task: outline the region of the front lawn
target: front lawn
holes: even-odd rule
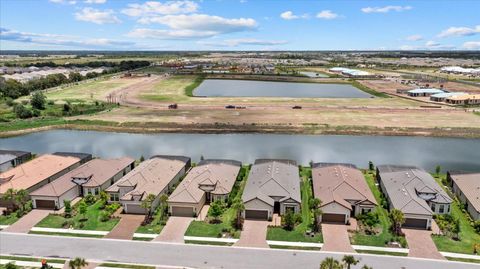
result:
[[[10,225],[16,222],[19,218],[18,218],[16,213],[11,213],[11,214],[4,216],[6,215],[0,215],[0,225]]]
[[[166,220],[164,220],[159,206],[155,212],[153,219],[150,223],[145,225],[141,225],[137,228],[136,233],[153,234],[159,234],[165,225],[166,224]]]
[[[280,241],[303,242],[313,242],[318,243],[323,242],[323,237],[319,232],[313,237],[306,236],[305,233],[310,230],[313,224],[313,214],[310,209],[308,205],[310,200],[312,196],[311,181],[310,177],[311,175],[311,168],[307,167],[302,167],[300,171],[301,179],[302,179],[301,186],[301,190],[302,208],[301,206],[302,222],[296,226],[292,231],[288,231],[280,227],[268,227],[267,234],[267,240]]]
[[[66,228],[73,227],[74,229],[87,230],[91,230],[108,231],[112,230],[114,226],[118,223],[119,219],[115,218],[112,218],[106,221],[101,221],[100,215],[103,210],[101,208],[101,201],[96,201],[93,205],[88,206],[85,218],[78,213],[70,218],[65,218],[64,216],[55,214],[50,214],[38,223],[35,227],[58,228]],[[75,207],[78,206],[78,202]]]

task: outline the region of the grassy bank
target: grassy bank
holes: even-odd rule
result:
[[[198,87],[203,81],[205,78],[205,76],[204,75],[200,75],[195,78],[195,80],[191,84],[185,87],[185,95],[191,97],[195,96],[193,94],[194,89]]]
[[[376,91],[362,84],[355,80],[350,80],[352,86],[353,86],[367,93],[380,98],[391,98],[387,94]]]

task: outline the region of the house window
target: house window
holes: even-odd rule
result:
[[[361,213],[364,214],[371,212],[371,208],[362,208]]]
[[[95,188],[94,191],[94,195],[98,195],[99,193],[99,188]]]
[[[119,195],[116,193],[111,193],[110,196],[110,201],[114,202],[118,202],[119,200]]]
[[[285,211],[288,212],[288,211],[295,212],[295,207],[291,206],[286,206]]]
[[[446,213],[449,213],[450,211],[450,205],[446,205]]]
[[[440,205],[439,209],[439,213],[444,213],[444,205]]]
[[[434,213],[435,211],[435,204],[431,204],[431,209]]]

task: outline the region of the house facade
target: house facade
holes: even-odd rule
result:
[[[447,178],[451,185],[453,193],[457,196],[460,202],[465,205],[466,209],[469,213],[473,220],[480,220],[480,173],[458,172],[453,172],[451,171],[447,173]]]
[[[242,216],[247,219],[260,219],[267,220],[272,218],[274,214],[284,215],[286,211],[290,210],[296,213],[300,212],[301,204],[299,170],[295,161],[287,160],[260,159],[256,160],[250,171],[242,197],[245,208]]]

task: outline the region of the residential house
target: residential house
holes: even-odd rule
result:
[[[22,151],[4,150],[0,150],[0,172],[4,172],[25,162],[31,159],[32,157],[31,153],[29,152]]]
[[[447,173],[447,178],[451,185],[453,191],[460,201],[465,207],[471,216],[473,220],[480,220],[480,173],[464,172],[455,172],[451,171]]]
[[[377,165],[377,180],[388,202],[390,209],[398,209],[404,213],[405,219],[404,227],[430,229],[432,224],[432,218],[434,214],[446,214],[450,213],[452,200],[429,173],[419,168],[413,166]]]
[[[226,202],[234,186],[241,168],[241,162],[230,160],[202,160],[197,166],[193,168],[176,188],[170,196],[168,200],[169,212],[172,216],[183,216],[192,217],[198,215],[204,205],[214,201],[219,200]]]
[[[131,158],[125,157],[123,158],[106,160],[100,159],[94,159],[65,174],[56,180],[49,183],[34,191],[30,194],[32,201],[33,208],[40,208],[59,209],[64,207],[64,200],[72,201],[78,197],[82,197],[88,194],[97,195],[103,190],[107,188],[124,176],[134,168],[135,160]]]
[[[295,161],[289,160],[257,159],[252,167],[242,196],[245,208],[243,215],[246,219],[261,219],[266,220],[272,218],[274,213],[282,215],[289,209],[295,213],[300,212],[301,202],[299,169]]]
[[[169,156],[157,155],[139,164],[137,167],[106,190],[110,197],[110,202],[118,202],[122,204],[125,213],[134,214],[144,214],[145,210],[141,205],[144,200],[152,193],[155,197],[152,207],[155,208],[159,205],[161,195],[169,193],[185,174],[192,164],[190,158],[182,156]]]
[[[315,163],[312,167],[312,175],[313,193],[314,197],[320,199],[321,203],[320,207],[323,213],[320,217],[319,222],[334,222],[348,224],[351,217],[372,211],[375,207],[377,203],[361,172],[355,165],[351,164],[321,163]]]

